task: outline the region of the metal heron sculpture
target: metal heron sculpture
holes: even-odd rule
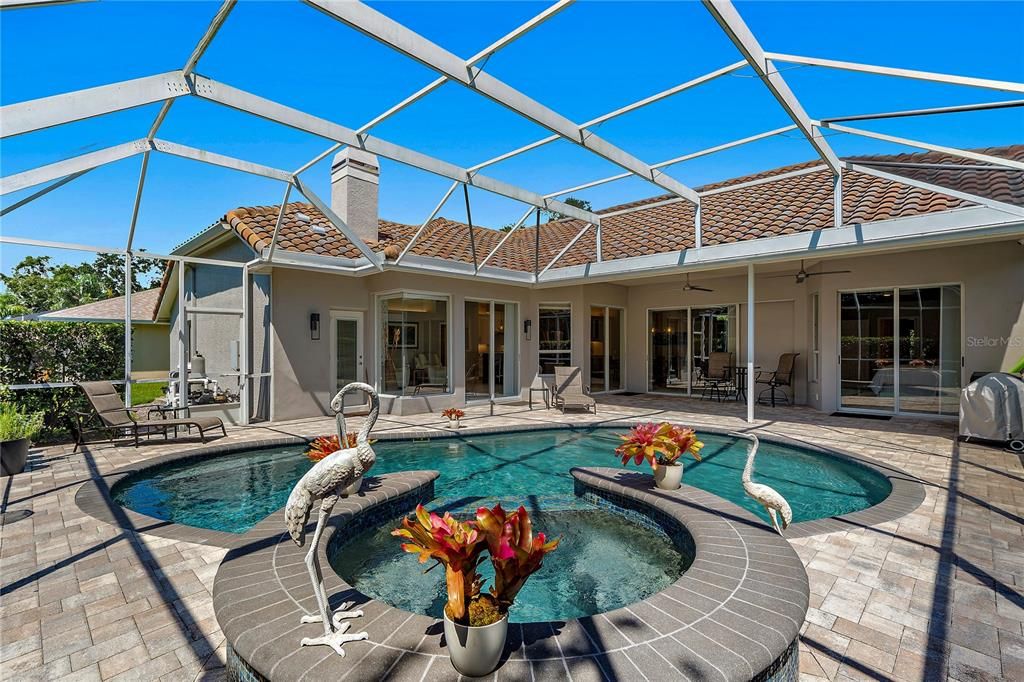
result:
[[[302,639],[301,646],[328,645],[340,656],[345,656],[343,645],[348,642],[367,639],[367,632],[347,634],[351,624],[344,620],[363,616],[362,610],[348,610],[350,602],[330,614],[318,554],[318,545],[333,508],[347,487],[360,480],[373,465],[376,457],[368,438],[379,413],[379,398],[375,389],[364,383],[354,382],[343,387],[331,401],[331,408],[335,412],[339,443],[346,446],[346,430],[343,410],[345,394],[358,390],[368,393],[370,400],[370,411],[357,434],[355,447],[339,449],[320,460],[302,477],[292,490],[285,508],[285,517],[288,531],[293,541],[300,547],[304,546],[306,528],[312,509],[319,503],[317,523],[305,560],[320,613],[302,616],[301,623],[323,623],[324,633],[322,637],[309,637]]]
[[[768,485],[752,482],[754,460],[759,447],[759,441],[756,435],[750,434],[733,433],[729,435],[753,441],[751,446],[742,475],[742,485],[746,495],[762,505],[769,514],[773,528],[781,535],[783,530],[789,526],[792,521],[793,515],[790,505],[780,493]],[[779,522],[779,516],[781,516],[781,529]]]

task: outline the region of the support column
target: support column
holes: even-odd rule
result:
[[[124,402],[129,409],[132,405],[131,397],[132,389],[131,379],[132,371],[132,281],[132,257],[130,252],[126,252],[124,262],[124,278],[125,296],[124,319],[124,371],[125,391]]]
[[[253,382],[251,378],[252,373],[251,336],[251,285],[248,262],[242,267],[242,304],[240,352],[241,356],[240,366],[241,370],[240,382],[241,398],[241,423],[248,426],[251,422]]]
[[[178,367],[179,374],[178,397],[178,407],[188,407],[188,322],[186,310],[187,299],[186,294],[186,279],[185,275],[186,263],[179,260],[178,265]]]
[[[747,415],[746,420],[749,424],[754,422],[755,388],[754,362],[755,334],[754,328],[755,322],[755,275],[753,263],[749,263],[747,270],[747,387]]]

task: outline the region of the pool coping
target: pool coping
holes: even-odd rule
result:
[[[578,494],[593,494],[612,504],[668,516],[688,531],[697,550],[692,565],[669,587],[629,606],[580,619],[511,625],[501,676],[519,679],[632,679],[641,671],[652,679],[689,678],[730,681],[771,678],[779,664],[795,669],[795,643],[809,604],[808,578],[802,562],[790,544],[751,513],[714,494],[686,485],[676,492],[654,489],[650,476],[620,468],[573,468]],[[246,534],[246,542],[230,550],[218,569],[213,590],[213,607],[229,647],[229,665],[240,666],[248,679],[456,679],[441,639],[440,620],[398,609],[367,597],[328,569],[323,577],[333,608],[349,600],[365,614],[352,622],[353,631],[367,631],[369,640],[347,644],[344,659],[323,647],[299,647],[302,637],[320,634],[320,625],[299,623],[300,616],[316,608],[304,560],[308,548],[298,548],[281,528],[257,527]],[[339,501],[318,551],[322,564],[339,533],[383,523],[398,510],[433,497],[434,471],[410,471],[381,475],[373,489]]]
[[[313,437],[283,436],[198,446],[166,454],[118,469],[97,479],[85,481],[75,495],[76,506],[88,515],[120,528],[168,539],[227,548],[234,547],[246,535],[268,523],[280,528],[280,509],[271,513],[243,534],[194,527],[141,514],[118,504],[111,498],[110,492],[122,479],[150,468],[183,461],[250,450],[308,444]],[[898,519],[916,509],[925,500],[925,490],[920,480],[900,469],[835,447],[825,447],[790,437],[768,432],[756,434],[761,441],[796,447],[850,461],[874,471],[887,478],[891,485],[890,494],[880,502],[868,508],[843,515],[791,524],[784,532],[786,538],[798,538],[877,525]],[[370,434],[377,441],[404,440],[427,440],[507,433],[552,430],[587,430],[621,424],[624,428],[648,420],[631,417],[621,417],[588,424],[529,424],[451,429],[398,429]],[[696,430],[719,435],[728,435],[739,431],[718,427],[698,426]]]

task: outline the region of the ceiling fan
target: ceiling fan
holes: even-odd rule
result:
[[[804,267],[804,261],[800,260],[800,270],[794,274],[771,275],[769,278],[789,277],[795,276],[795,281],[798,285],[804,283],[809,277],[814,276],[851,273],[851,270],[820,271],[816,272],[807,272]]]
[[[685,291],[691,291],[712,292],[713,290],[709,288],[693,285],[690,284],[690,279],[689,274],[687,274],[685,284],[682,290]]]

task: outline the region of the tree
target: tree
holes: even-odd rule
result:
[[[92,263],[53,265],[51,256],[28,256],[15,266],[9,274],[0,274],[0,281],[5,286],[0,314],[11,307],[22,312],[2,313],[0,317],[57,310],[124,295],[124,257],[113,254],[98,254]],[[133,275],[132,290],[136,292],[156,286],[163,270],[163,261],[136,256],[133,260]]]
[[[568,197],[562,202],[574,207],[589,211],[591,210],[591,204],[589,201],[572,197]],[[571,216],[555,211],[545,211],[548,222],[570,218]]]

